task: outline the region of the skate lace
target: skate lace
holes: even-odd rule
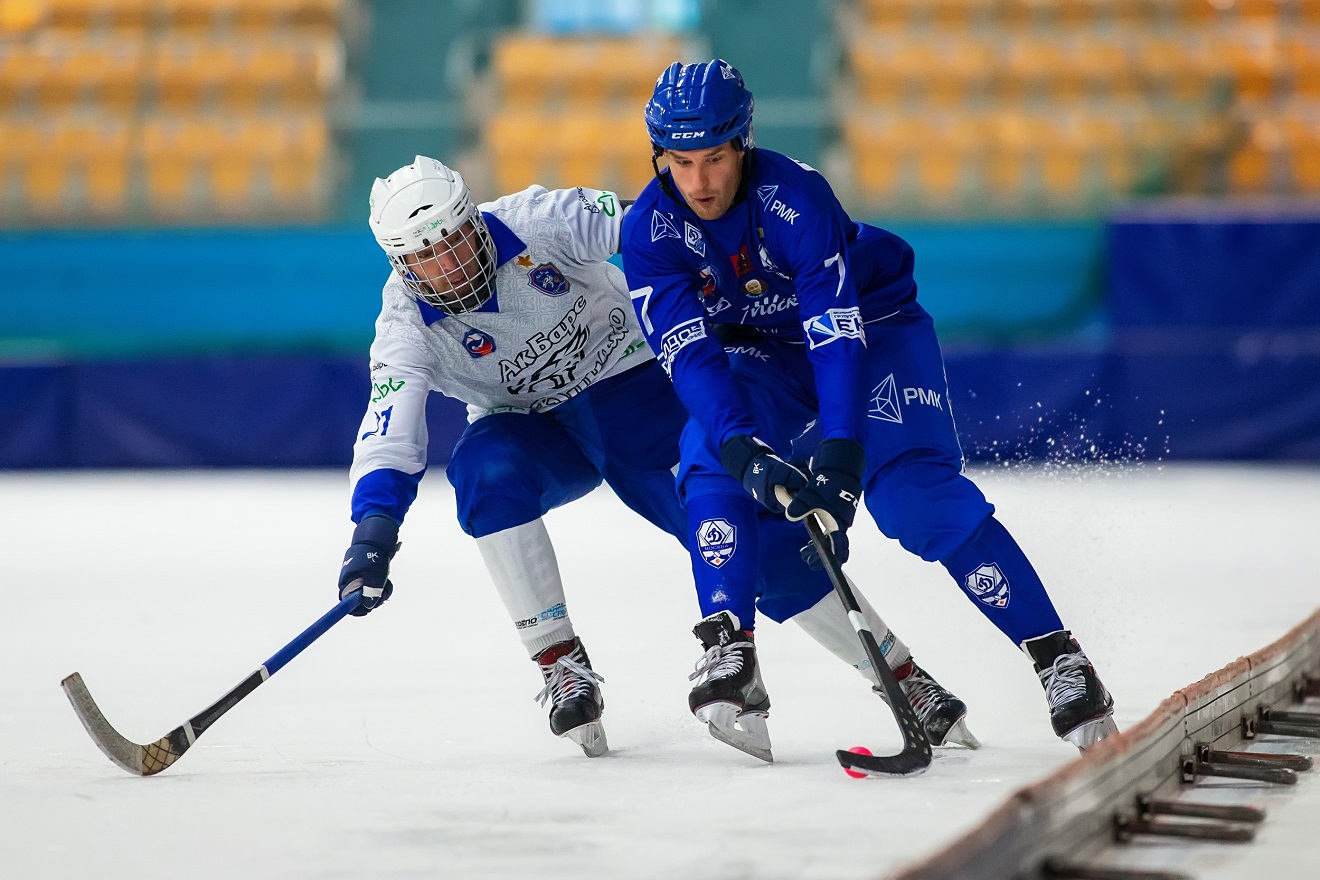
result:
[[[696,680],[704,675],[707,681],[734,676],[742,670],[745,660],[744,650],[754,647],[750,642],[735,642],[728,645],[712,645],[697,662],[693,673],[689,675],[689,680]]]
[[[1086,693],[1086,680],[1084,672],[1090,666],[1089,661],[1085,653],[1060,654],[1049,668],[1040,671],[1039,676],[1045,689],[1049,706],[1054,707],[1084,697]]]
[[[555,706],[575,698],[589,695],[595,687],[595,682],[603,682],[604,678],[588,667],[566,655],[560,658],[555,662],[543,688],[533,699],[543,706],[549,698]]]
[[[940,703],[952,696],[944,688],[932,679],[914,670],[908,677],[901,682],[904,692],[913,708],[924,723],[928,715]]]

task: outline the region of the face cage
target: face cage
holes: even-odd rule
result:
[[[464,223],[457,231],[421,250],[408,254],[389,256],[389,261],[409,289],[422,301],[450,315],[455,315],[476,310],[492,296],[496,271],[495,246],[485,224],[477,214]],[[418,259],[417,254],[429,251],[426,257]]]

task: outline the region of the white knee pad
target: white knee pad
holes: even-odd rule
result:
[[[562,583],[552,543],[542,520],[538,518],[531,522],[475,539],[495,587],[508,612],[529,655],[534,658],[551,645],[574,638],[574,630],[568,614]]]
[[[812,638],[837,657],[855,668],[874,685],[880,684],[859,636],[849,619],[842,601],[836,591],[831,591],[815,605],[791,618]],[[893,633],[863,595],[854,589],[854,595],[889,666],[894,669],[911,659],[910,651],[906,644]]]

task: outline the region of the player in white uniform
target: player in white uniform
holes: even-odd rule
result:
[[[476,207],[459,174],[430,158],[421,157],[372,186],[370,226],[392,265],[371,350],[371,400],[355,444],[351,471],[353,536],[338,579],[341,597],[361,590],[363,615],[390,597],[389,564],[398,547],[398,531],[426,468],[426,398],[432,390],[468,403],[469,420],[447,466],[462,529],[473,537],[525,648],[542,672],[545,686],[538,698],[551,701],[550,728],[597,757],[607,750],[599,682],[571,622],[552,544],[540,517],[607,482],[624,503],[682,543],[698,548],[693,565],[719,565],[722,545],[701,526],[693,535],[675,485],[680,436],[689,417],[639,328],[622,272],[607,261],[619,248],[624,207],[612,193],[581,188],[550,191],[537,186]],[[787,614],[813,638],[875,682],[855,632],[822,572],[812,572],[797,554],[798,530],[783,520],[784,540],[766,542],[759,580],[766,595],[779,595],[803,581],[817,579],[824,599]],[[749,732],[756,713],[746,713],[742,731],[710,731],[728,743],[769,761],[771,752],[763,723]],[[868,606],[867,618],[891,665],[910,660],[908,648]],[[931,679],[909,694],[916,704],[956,704],[958,721],[967,709]],[[961,722],[955,730],[927,728],[934,742],[976,743]]]
[[[637,326],[622,273],[606,261],[617,251],[623,208],[613,193],[581,188],[549,191],[537,186],[476,207],[460,175],[432,158],[421,157],[372,186],[370,226],[392,265],[371,350],[372,400],[358,434],[351,471],[354,535],[340,574],[341,596],[362,589],[361,615],[389,597],[388,565],[398,546],[398,531],[426,467],[426,398],[434,390],[467,403],[470,418],[446,469],[455,491],[460,525],[474,539],[525,648],[541,668],[545,686],[538,699],[551,701],[550,727],[594,757],[607,751],[599,680],[572,625],[553,548],[541,516],[607,482],[626,505],[683,542],[687,520],[676,495],[674,474],[685,413]]]

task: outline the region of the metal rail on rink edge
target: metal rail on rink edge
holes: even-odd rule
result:
[[[1100,855],[1108,848],[1136,839],[1156,837],[1235,842],[1250,841],[1265,813],[1250,806],[1196,803],[1194,797],[1173,799],[1183,791],[1195,795],[1195,782],[1211,777],[1247,779],[1268,785],[1291,786],[1299,773],[1314,772],[1309,756],[1236,751],[1262,733],[1314,743],[1320,736],[1320,613],[1319,609],[1277,641],[1174,693],[1136,726],[1104,740],[1042,780],[1018,790],[970,831],[937,853],[888,875],[896,880],[1189,880],[1181,871],[1110,867]]]

